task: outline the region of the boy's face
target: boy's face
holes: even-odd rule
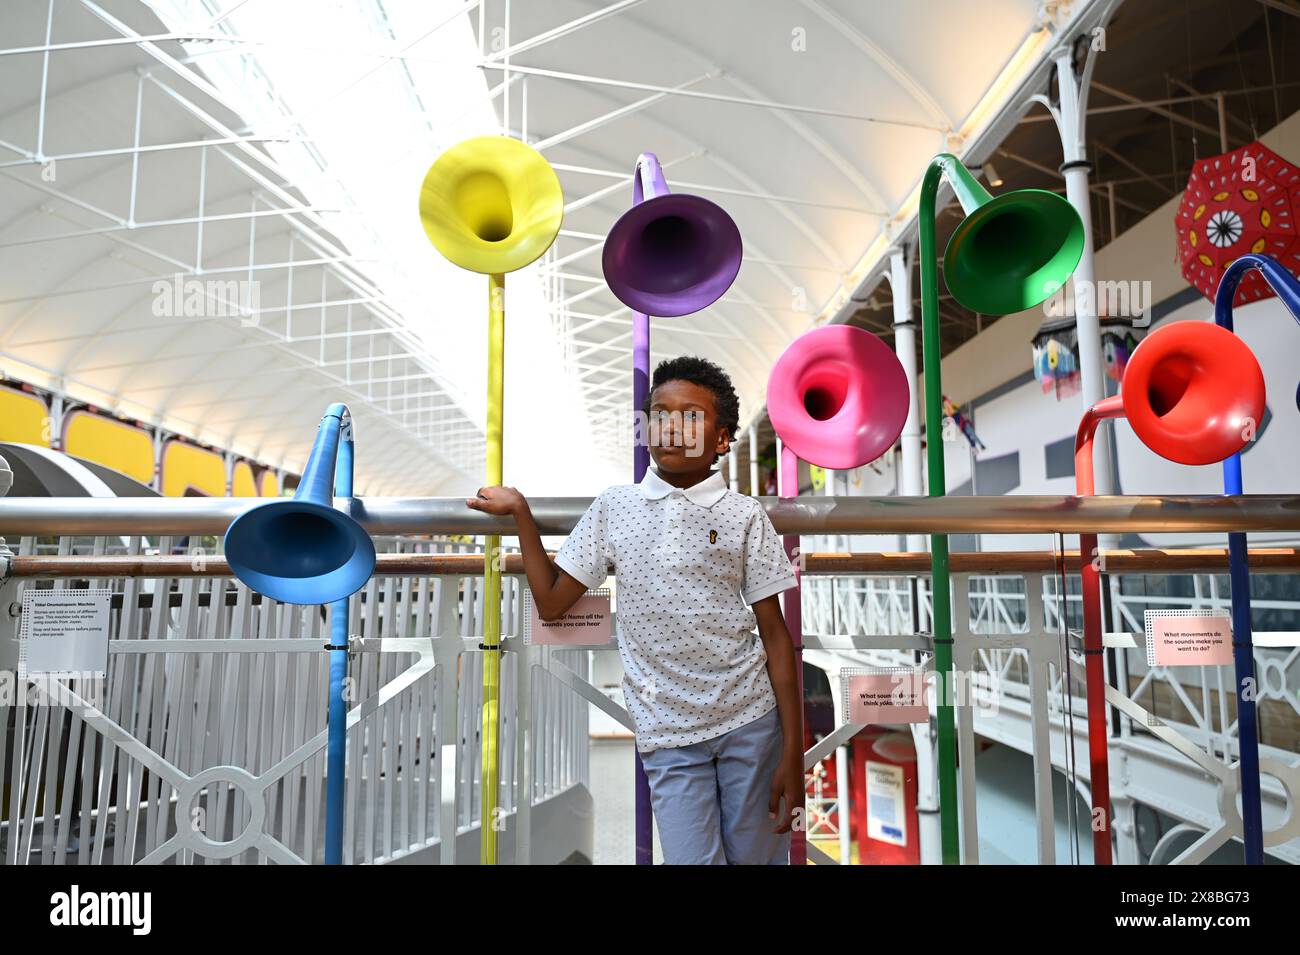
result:
[[[649,449],[656,466],[665,473],[692,473],[710,468],[717,455],[726,454],[730,441],[729,429],[719,426],[714,394],[710,389],[682,380],[670,380],[656,387],[651,396],[649,419]]]

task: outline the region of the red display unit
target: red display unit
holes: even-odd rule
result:
[[[919,824],[917,810],[917,774],[915,749],[911,733],[890,727],[867,726],[852,741],[851,787],[852,791],[851,835],[857,840],[859,865],[911,865],[920,863]]]

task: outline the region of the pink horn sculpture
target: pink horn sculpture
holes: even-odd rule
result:
[[[821,467],[839,470],[857,468],[878,458],[892,447],[905,426],[910,395],[908,378],[894,352],[876,336],[860,328],[834,324],[813,329],[797,338],[778,359],[769,378],[767,396],[768,416],[783,445],[778,469],[780,497],[797,498],[799,458]],[[795,648],[800,700],[803,693],[801,585],[783,595],[783,615]],[[806,835],[800,828],[791,835],[791,864],[806,864]],[[784,545],[799,579],[799,535],[786,535]]]
[[[779,358],[770,376],[767,396],[769,420],[785,446],[810,464],[838,470],[855,468],[875,460],[892,447],[902,430],[907,414],[910,391],[905,372],[893,351],[878,337],[862,329],[844,325],[828,325],[809,331],[794,341]]]

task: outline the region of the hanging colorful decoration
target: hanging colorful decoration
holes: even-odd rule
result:
[[[945,395],[942,400],[944,417],[951,420],[961,431],[970,445],[977,452],[987,449],[976,433],[973,424],[970,419],[963,414],[960,406],[953,402]]]
[[[814,494],[820,494],[824,492],[826,481],[826,472],[824,468],[814,465],[810,465],[809,468],[811,487]]]
[[[1103,367],[1106,375],[1117,383],[1122,382],[1124,372],[1130,356],[1143,336],[1143,331],[1135,327],[1130,319],[1104,317],[1100,319]]]
[[[1040,327],[1032,342],[1033,365],[1034,377],[1040,383],[1044,394],[1055,393],[1057,400],[1077,394],[1079,390],[1079,365],[1077,353],[1077,335],[1074,316],[1046,320]]]
[[[1175,217],[1178,251],[1183,276],[1212,303],[1224,270],[1236,259],[1246,253],[1266,254],[1281,262],[1292,275],[1300,275],[1300,244],[1296,240],[1296,207],[1300,189],[1300,169],[1260,143],[1253,142],[1236,150],[1196,161]],[[1233,304],[1237,306],[1276,295],[1256,270],[1250,272],[1240,283]]]
[[[1057,400],[1077,394],[1081,388],[1076,319],[1075,314],[1063,315],[1053,311],[1039,328],[1032,342],[1034,378],[1042,385],[1043,394],[1054,393]],[[1110,315],[1111,297],[1098,296],[1099,319],[1104,373],[1117,383],[1121,381],[1130,355],[1143,335],[1143,330],[1135,325],[1136,318]],[[1061,301],[1073,312],[1073,296],[1067,293]],[[1133,300],[1126,293],[1121,311]],[[1144,310],[1138,314],[1148,316],[1150,311]]]

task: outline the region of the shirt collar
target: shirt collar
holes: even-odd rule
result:
[[[726,495],[727,489],[720,471],[713,471],[708,478],[688,488],[680,489],[669,484],[657,475],[653,468],[648,468],[639,486],[644,496],[650,500],[659,500],[678,490],[691,501],[706,508],[710,508]]]

